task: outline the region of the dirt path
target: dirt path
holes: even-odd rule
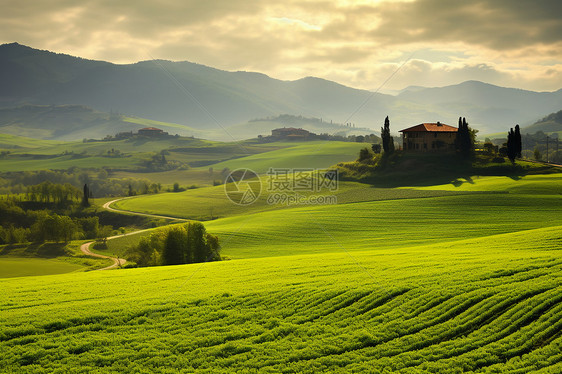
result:
[[[186,219],[175,217],[159,215],[144,213],[129,211],[118,209],[112,208],[111,205],[112,204],[118,201],[123,200],[130,198],[131,197],[127,197],[123,198],[119,198],[108,202],[103,205],[103,208],[108,210],[120,213],[127,213],[142,216],[148,217],[159,218],[174,220],[183,221],[189,221]]]
[[[94,241],[82,244],[80,248],[83,253],[90,256],[100,258],[105,258],[113,260],[113,264],[107,267],[102,268],[97,270],[108,270],[123,266],[127,261],[124,259],[95,253],[90,250],[90,246],[94,243]],[[158,215],[142,213],[111,208],[111,204],[120,200],[127,199],[128,197],[123,198],[119,198],[108,202],[103,205],[103,208],[112,211],[120,213],[127,213],[142,216],[182,221],[188,221],[187,219]],[[107,238],[106,240],[111,240],[120,237],[132,235],[149,230],[150,229],[144,229],[120,235],[112,236]]]
[[[94,241],[82,244],[80,248],[83,253],[90,256],[94,257],[111,259],[114,263],[112,265],[96,270],[108,270],[123,266],[127,261],[124,259],[108,256],[95,253],[91,252],[90,248],[89,247],[95,242],[92,242]],[[112,238],[108,238],[108,240],[110,239]]]

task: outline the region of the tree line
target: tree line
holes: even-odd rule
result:
[[[45,181],[37,185],[27,186],[26,195],[27,201],[46,203],[52,203],[66,205],[80,199],[81,193],[78,188],[68,183],[62,184],[56,184],[49,181]]]
[[[108,225],[101,225],[97,216],[83,217],[71,217],[67,215],[54,213],[47,210],[25,210],[13,199],[0,200],[0,244],[5,244],[52,241],[57,242],[68,242],[74,239],[102,239],[110,236],[113,230],[112,226]]]
[[[46,182],[59,185],[70,185],[80,190],[84,184],[88,184],[89,189],[92,195],[96,197],[113,196],[122,196],[128,194],[131,190],[134,195],[140,194],[155,193],[161,190],[162,186],[145,179],[123,178],[110,178],[108,171],[102,168],[98,169],[86,169],[71,168],[65,171],[43,170],[39,171],[5,172],[0,174],[0,194],[23,194],[32,193],[28,186],[34,186]],[[51,201],[58,199],[53,191],[43,191],[34,190],[36,201],[42,201],[48,196]]]
[[[137,263],[138,266],[173,265],[217,261],[221,259],[219,254],[220,246],[218,237],[207,233],[205,226],[200,222],[195,221],[182,225],[178,225],[157,230],[148,236],[142,237],[138,244],[131,246],[127,252],[127,258]]]

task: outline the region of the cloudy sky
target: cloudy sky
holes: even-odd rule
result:
[[[292,80],[307,76],[317,76],[355,87],[388,92],[412,85],[441,86],[473,79],[504,86],[543,91],[562,89],[562,0],[259,0],[81,0],[0,0],[0,43],[17,42],[36,48],[118,63],[128,63],[155,58],[180,61],[187,60],[227,70],[258,71],[280,79]]]

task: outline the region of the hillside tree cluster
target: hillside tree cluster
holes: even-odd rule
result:
[[[133,261],[139,266],[173,265],[205,262],[222,260],[219,254],[220,246],[218,237],[207,233],[205,226],[200,222],[194,221],[186,224],[160,229],[148,236],[142,237],[137,245],[131,246],[128,250],[127,257]]]
[[[48,241],[66,243],[74,239],[103,239],[112,234],[113,227],[109,225],[101,225],[97,216],[73,217],[63,214],[55,213],[46,209],[41,209],[35,210],[22,208],[22,203],[13,198],[0,200],[0,244],[9,244],[33,242],[38,243],[42,243]]]

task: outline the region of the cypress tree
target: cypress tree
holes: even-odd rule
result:
[[[393,140],[390,134],[390,127],[389,129],[390,124],[388,116],[385,119],[384,125],[381,129],[381,136],[383,145],[383,149],[384,153],[390,154],[393,153],[394,149],[394,145]]]
[[[517,148],[517,136],[512,127],[508,133],[507,142],[507,155],[509,159],[513,164],[516,158],[518,149]]]
[[[469,127],[465,117],[459,117],[458,129],[455,140],[455,147],[457,151],[463,158],[468,159],[472,156],[474,148],[470,127]]]
[[[89,200],[90,192],[88,187],[87,184],[84,184],[83,190],[82,205],[86,207],[90,206]]]
[[[521,158],[522,156],[522,140],[520,132],[520,128],[518,124],[516,124],[515,129],[514,138],[515,154],[517,158]]]

